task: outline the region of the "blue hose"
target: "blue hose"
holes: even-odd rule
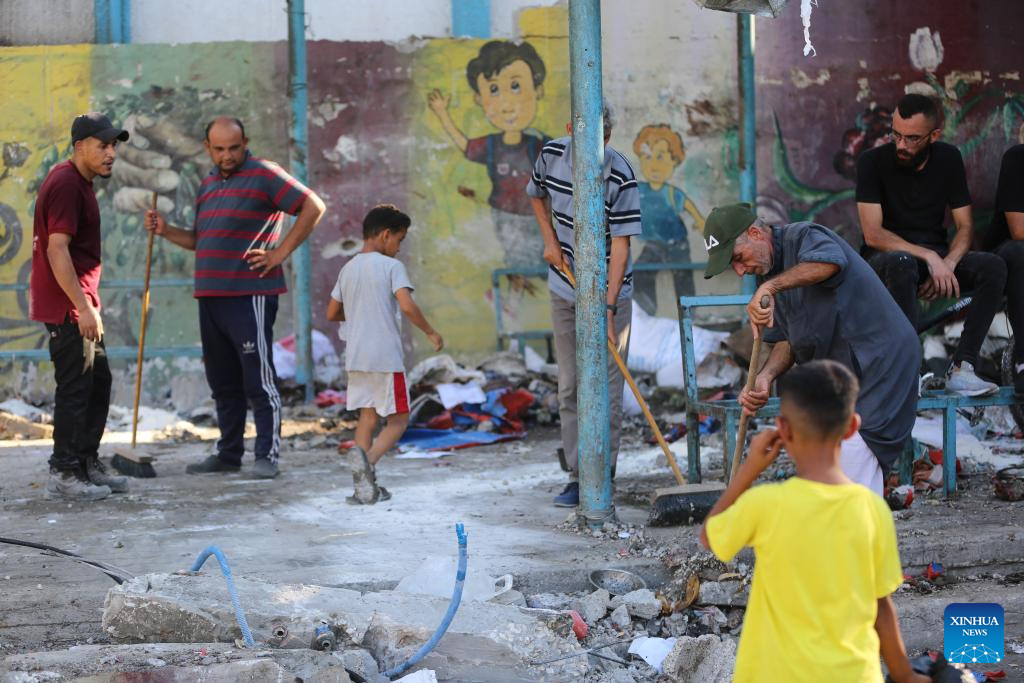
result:
[[[217,559],[226,582],[230,598],[238,624],[242,633],[243,639],[247,648],[255,648],[255,642],[241,607],[230,569],[225,556],[216,546],[210,546],[201,552],[191,567],[189,571],[194,572],[199,571],[207,559],[212,555]],[[461,575],[464,577],[464,567]],[[461,584],[459,592],[461,593]]]
[[[451,602],[445,615],[432,637],[409,659],[403,664],[385,672],[384,676],[391,678],[403,673],[416,664],[435,648],[446,632],[454,618],[460,604],[467,570],[467,537],[462,522],[456,524],[456,531],[459,547],[459,559],[455,585]]]

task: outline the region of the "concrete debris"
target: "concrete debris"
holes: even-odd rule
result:
[[[565,594],[540,593],[526,597],[527,606],[531,608],[550,610],[565,610],[570,608],[570,605],[573,601],[571,597]]]
[[[579,599],[574,600],[570,608],[578,612],[588,625],[594,625],[599,619],[603,619],[608,610],[609,604],[611,597],[608,591],[604,589],[599,589]]]
[[[17,398],[12,398],[0,402],[0,412],[7,413],[23,418],[34,423],[41,424],[52,425],[53,421],[52,414],[48,412]]]
[[[340,645],[368,649],[383,670],[402,663],[431,636],[448,608],[448,599],[388,591],[362,594],[351,590],[309,585],[279,585],[246,578],[235,578],[236,588],[257,642],[265,642],[280,625],[300,640],[309,638],[321,618],[330,622]],[[531,610],[491,603],[463,602],[446,636],[422,664],[437,671],[443,679],[456,675],[477,680],[506,680],[512,672],[543,678],[577,679],[587,672],[586,658],[575,658],[545,666],[543,671],[534,671],[527,663],[542,654],[548,656],[576,651],[579,646],[574,640],[557,632],[564,619],[545,621]],[[240,634],[221,575],[149,574],[115,587],[108,592],[102,621],[103,629],[112,639],[123,642],[163,642],[169,640],[199,642],[233,642]]]
[[[52,425],[46,424],[39,424],[21,416],[4,411],[0,411],[0,439],[52,439],[53,429]]]
[[[265,683],[299,679],[311,683],[348,683],[352,680],[346,672],[346,665],[332,654],[306,650],[240,650],[232,645],[217,643],[202,643],[188,644],[168,644],[110,645],[78,645],[65,650],[12,655],[0,662],[0,683],[31,681],[84,679],[97,683],[136,681],[231,683],[242,680]],[[364,679],[374,683],[385,682],[374,670]]]
[[[396,680],[396,683],[437,683],[438,681],[435,671],[424,669],[420,670]]]
[[[612,611],[610,618],[613,624],[623,629],[630,627],[631,623],[631,616],[626,606],[625,605],[621,605]]]
[[[652,590],[646,589],[638,589],[616,599],[626,607],[628,612],[631,616],[643,619],[650,619],[658,616],[661,612],[662,607],[660,602]]]
[[[704,683],[729,683],[732,679],[736,653],[736,642],[731,638],[723,638],[713,635],[704,635],[696,638],[686,637],[679,638],[662,663],[663,672],[673,683],[689,683],[693,681]]]
[[[703,605],[730,606],[746,606],[749,595],[748,585],[739,581],[722,581],[720,582],[705,582],[700,585],[700,591],[697,603]]]

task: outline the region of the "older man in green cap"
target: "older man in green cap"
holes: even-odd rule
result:
[[[893,466],[911,432],[916,416],[917,384],[921,355],[917,334],[871,267],[840,237],[826,227],[808,221],[781,226],[764,224],[747,204],[734,204],[715,208],[706,220],[705,241],[709,261],[704,278],[710,278],[730,268],[738,275],[755,275],[759,285],[747,308],[755,337],[761,335],[774,346],[752,389],[742,391],[739,400],[749,415],[767,403],[772,382],[794,364],[827,358],[842,363],[855,373],[861,385],[856,409],[863,421],[859,433],[842,443],[841,466],[849,478],[882,494],[884,477]],[[770,305],[764,310],[760,306],[763,297],[767,297]]]

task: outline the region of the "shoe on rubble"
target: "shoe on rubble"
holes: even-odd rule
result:
[[[579,483],[574,481],[567,484],[561,494],[555,497],[553,502],[556,507],[575,507],[579,505]]]
[[[98,457],[86,459],[84,468],[86,476],[91,483],[98,486],[105,486],[115,493],[124,493],[129,491],[129,480],[127,476],[123,476],[111,474],[107,468]]]
[[[200,462],[191,464],[186,467],[187,474],[198,474],[228,472],[237,472],[241,469],[240,465],[233,465],[224,461],[216,454],[212,454]]]
[[[94,501],[102,500],[110,495],[112,489],[105,485],[97,485],[89,481],[84,474],[78,471],[51,471],[46,487],[46,498],[60,498],[65,500]]]
[[[270,460],[270,458],[256,458],[252,473],[255,477],[270,479],[277,477],[280,471],[278,465]]]
[[[353,499],[357,504],[372,504],[376,502],[379,495],[375,482],[374,474],[365,452],[361,447],[354,445],[348,452],[348,463],[352,474],[354,490]]]
[[[977,397],[986,396],[996,393],[999,389],[998,385],[984,380],[977,376],[971,363],[963,361],[958,368],[955,364],[951,365],[947,374],[946,391],[955,392],[967,397]]]

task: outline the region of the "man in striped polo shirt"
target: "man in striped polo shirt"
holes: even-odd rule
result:
[[[278,296],[286,291],[281,264],[311,233],[326,209],[321,199],[273,162],[253,157],[248,151],[243,123],[236,118],[220,117],[207,125],[204,145],[215,167],[199,188],[193,230],[170,226],[157,211],[146,212],[145,227],[180,247],[196,251],[195,296],[198,300],[200,332],[206,375],[215,401],[220,435],[216,453],[186,468],[189,474],[239,471],[244,451],[243,436],[248,403],[252,409],[256,430],[254,475],[266,478],[277,477],[280,446],[281,404],[272,357],[272,329],[278,308]],[[281,239],[284,214],[297,215],[293,228]]]
[[[558,507],[574,507],[579,504],[576,372],[575,291],[560,268],[564,265],[573,271],[575,244],[572,169],[571,123],[566,128],[570,135],[549,142],[543,147],[527,189],[544,241],[544,259],[549,264],[548,283],[551,295],[555,347],[559,368],[558,391],[562,441],[565,459],[570,471],[570,481],[554,502]],[[607,146],[614,122],[607,107],[604,111],[604,192],[606,215],[606,261],[608,273],[607,312],[608,333],[623,359],[627,359],[632,308],[633,279],[629,237],[642,233],[639,191],[633,170],[622,154]],[[624,378],[610,354],[608,359],[612,473],[614,477],[619,446]]]

